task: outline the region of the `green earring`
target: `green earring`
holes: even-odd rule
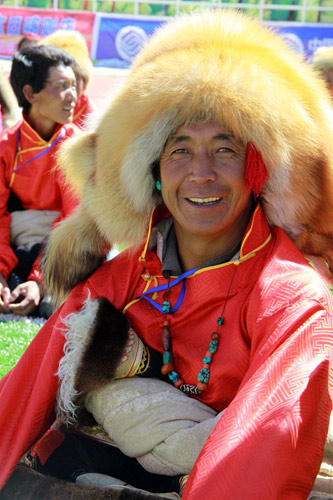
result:
[[[156,189],[159,191],[161,191],[161,184],[160,180],[157,180],[155,186],[156,184]]]

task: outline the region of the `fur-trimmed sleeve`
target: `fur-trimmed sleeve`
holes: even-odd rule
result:
[[[88,296],[81,310],[70,314],[63,319],[66,341],[64,349],[65,354],[60,361],[58,373],[59,379],[59,387],[57,399],[59,417],[65,423],[75,423],[84,398],[87,393],[111,381],[120,362],[128,339],[129,322],[126,317],[119,311],[105,298],[92,299]]]

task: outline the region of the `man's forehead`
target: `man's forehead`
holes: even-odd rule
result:
[[[214,140],[236,140],[235,136],[222,125],[216,122],[199,122],[192,124],[184,124],[179,127],[176,131],[171,134],[167,141],[167,144],[178,143],[184,141],[188,141],[195,140],[199,138],[203,137]]]
[[[75,75],[72,67],[59,63],[61,64],[51,66],[48,71],[48,75],[49,79],[51,77],[61,79],[65,79],[75,77]]]

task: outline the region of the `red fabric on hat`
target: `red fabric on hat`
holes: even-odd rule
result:
[[[267,170],[264,163],[261,155],[252,143],[248,143],[246,161],[245,178],[245,182],[247,187],[249,191],[253,191],[255,198],[257,198],[261,192],[266,182],[269,178]]]

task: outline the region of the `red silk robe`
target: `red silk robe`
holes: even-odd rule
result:
[[[270,229],[262,211],[258,205],[244,236],[239,260],[202,269],[186,279],[186,292],[180,309],[169,317],[175,369],[186,383],[195,384],[212,333],[216,328],[216,321],[225,302],[224,320],[217,351],[214,355],[208,387],[198,398],[218,411],[227,408],[202,450],[191,473],[183,495],[184,500],[228,500],[270,500],[279,499],[288,500],[307,499],[320,465],[332,407],[333,343],[333,311],[330,291],[322,279],[308,264],[283,231],[278,228]],[[162,352],[162,333],[163,315],[143,299],[137,298],[143,291],[166,282],[161,275],[161,263],[155,252],[145,246],[136,253],[124,252],[101,267],[85,282],[79,284],[61,309],[53,315],[28,348],[19,362],[0,383],[0,475],[3,484],[24,451],[28,449],[45,430],[52,420],[58,382],[57,371],[59,360],[63,353],[65,326],[61,318],[81,309],[84,300],[104,296],[127,315],[134,329],[147,344]],[[172,289],[169,299],[172,307],[178,297],[181,284]],[[153,298],[162,305],[162,293]]]

